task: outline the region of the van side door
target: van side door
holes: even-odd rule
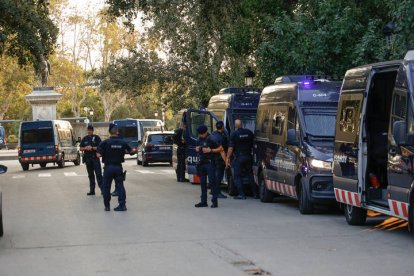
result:
[[[390,126],[388,143],[389,147],[388,158],[388,195],[390,207],[394,212],[397,210],[396,216],[402,216],[406,217],[408,216],[401,213],[405,212],[402,208],[400,214],[397,208],[393,208],[394,201],[403,202],[409,202],[409,192],[414,179],[414,120],[413,103],[410,97],[406,68],[402,65],[399,69],[392,97],[392,102]]]
[[[358,166],[359,162],[358,157],[359,152],[360,128],[361,121],[364,117],[360,115],[363,105],[366,91],[367,75],[355,71],[355,75],[347,73],[344,81],[338,106],[338,111],[336,121],[336,129],[334,155],[333,170],[333,177],[335,194],[337,201],[353,205],[360,206],[361,199],[357,193],[362,191],[358,191]],[[353,200],[349,202],[349,197]]]

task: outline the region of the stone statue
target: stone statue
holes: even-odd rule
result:
[[[42,87],[48,86],[47,85],[49,75],[51,75],[51,66],[50,62],[43,57],[42,56],[42,61],[41,59],[40,64],[38,74],[38,78]]]

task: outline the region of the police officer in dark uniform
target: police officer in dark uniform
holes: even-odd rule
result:
[[[115,180],[115,184],[118,195],[119,206],[113,209],[116,211],[126,211],[126,192],[124,187],[124,183],[126,173],[123,172],[122,163],[125,161],[123,156],[127,153],[132,155],[136,153],[128,144],[119,137],[118,127],[114,124],[111,123],[109,127],[110,138],[102,142],[97,149],[97,156],[100,157],[102,156],[102,160],[105,166],[104,168],[103,189],[103,196],[105,211],[110,211],[110,202],[111,196],[110,192],[112,180]]]
[[[231,134],[229,143],[229,147],[227,157],[227,166],[230,166],[231,156],[234,155],[234,159],[231,163],[231,165],[234,171],[234,181],[236,186],[238,190],[238,196],[234,197],[234,199],[246,199],[246,198],[242,181],[242,177],[247,176],[250,183],[254,197],[256,198],[258,197],[257,188],[254,181],[252,165],[253,165],[252,150],[253,146],[254,134],[250,130],[243,128],[241,120],[235,120],[235,126],[236,130]]]
[[[188,182],[185,178],[186,165],[185,164],[186,155],[185,138],[184,138],[186,126],[184,122],[182,122],[180,128],[179,128],[174,131],[174,135],[173,138],[174,142],[177,146],[177,166],[176,170],[177,182]]]
[[[196,208],[203,207],[208,207],[207,200],[207,177],[212,193],[212,203],[211,208],[218,208],[217,189],[214,169],[213,165],[213,161],[217,158],[217,154],[219,154],[224,149],[215,142],[211,135],[209,135],[207,126],[202,125],[197,128],[198,137],[196,149],[199,155],[199,161],[197,165],[197,173],[200,178],[201,196],[201,202],[195,205]]]
[[[102,185],[103,181],[102,176],[102,170],[100,161],[96,154],[96,150],[100,143],[101,143],[101,139],[98,135],[94,135],[94,129],[92,125],[88,125],[87,129],[88,135],[83,138],[80,143],[80,150],[83,151],[83,162],[86,166],[88,174],[90,185],[90,190],[87,194],[88,196],[95,195],[95,177],[96,175],[96,180],[100,189],[102,194]]]
[[[226,167],[226,156],[225,156],[228,149],[228,141],[229,139],[228,134],[224,127],[224,122],[220,121],[216,123],[216,131],[212,132],[212,136],[217,142],[217,143],[223,147],[223,157],[221,154],[216,156],[218,157],[214,161],[214,168],[216,177],[216,181],[218,193],[218,198],[227,198],[227,196],[226,196],[222,193],[220,188],[222,179],[223,179]]]

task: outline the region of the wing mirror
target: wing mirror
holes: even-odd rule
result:
[[[287,136],[286,145],[295,146],[299,146],[299,142],[296,137],[296,130],[294,129],[288,129],[287,132]]]
[[[7,167],[3,165],[0,165],[0,174],[3,174],[7,172]]]

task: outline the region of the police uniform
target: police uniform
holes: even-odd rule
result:
[[[177,166],[176,170],[177,182],[184,182],[186,181],[185,176],[186,164],[185,166],[186,152],[184,138],[184,129],[180,128],[179,128],[174,131],[174,142],[177,146]]]
[[[202,148],[209,148],[214,149],[218,147],[212,136],[207,134],[208,136],[205,138],[198,138],[197,143],[199,158],[197,166],[197,173],[200,179],[201,195],[201,202],[195,205],[195,207],[207,207],[207,177],[210,188],[212,192],[212,208],[218,207],[217,194],[217,190],[215,174],[213,165],[213,161],[217,158],[217,153],[203,153]],[[203,134],[207,133],[207,127],[202,125],[203,126],[198,127],[197,131],[199,134]]]
[[[102,185],[103,181],[102,176],[102,171],[101,164],[99,159],[96,155],[96,150],[92,150],[90,151],[84,151],[83,156],[83,162],[86,166],[89,180],[90,184],[90,191],[87,195],[91,195],[95,194],[95,175],[98,186],[102,190]],[[80,147],[83,148],[89,146],[94,147],[98,147],[101,142],[101,138],[97,135],[87,135],[81,140]],[[88,126],[88,130],[93,130],[93,126]]]
[[[218,154],[215,159],[214,162],[214,168],[216,177],[216,181],[218,193],[218,197],[221,198],[228,198],[223,194],[221,193],[220,186],[225,172],[226,166],[225,162],[220,154]],[[216,142],[217,144],[222,146],[224,150],[224,152],[227,152],[228,146],[228,142],[229,138],[227,133],[225,130],[222,132],[217,130],[211,133],[211,135]],[[216,128],[220,128],[224,127],[224,123],[220,121],[216,123]]]
[[[115,181],[116,188],[118,195],[119,206],[113,210],[118,211],[126,211],[126,193],[124,185],[124,181],[125,175],[123,171],[122,163],[125,161],[124,158],[125,153],[131,153],[132,151],[131,147],[124,141],[118,136],[111,136],[110,138],[102,142],[98,148],[97,152],[102,155],[102,161],[104,164],[103,189],[103,198],[106,211],[109,211],[111,195],[110,192],[112,180],[116,180]],[[116,126],[113,124],[110,125],[110,130]]]
[[[232,147],[234,149],[233,153],[234,159],[231,164],[234,171],[234,182],[238,190],[239,196],[238,198],[245,198],[245,195],[242,181],[242,177],[248,177],[254,196],[257,197],[257,189],[254,181],[252,165],[253,165],[253,160],[251,151],[253,146],[254,134],[250,130],[243,128],[236,129],[231,135],[229,142],[229,147]]]

